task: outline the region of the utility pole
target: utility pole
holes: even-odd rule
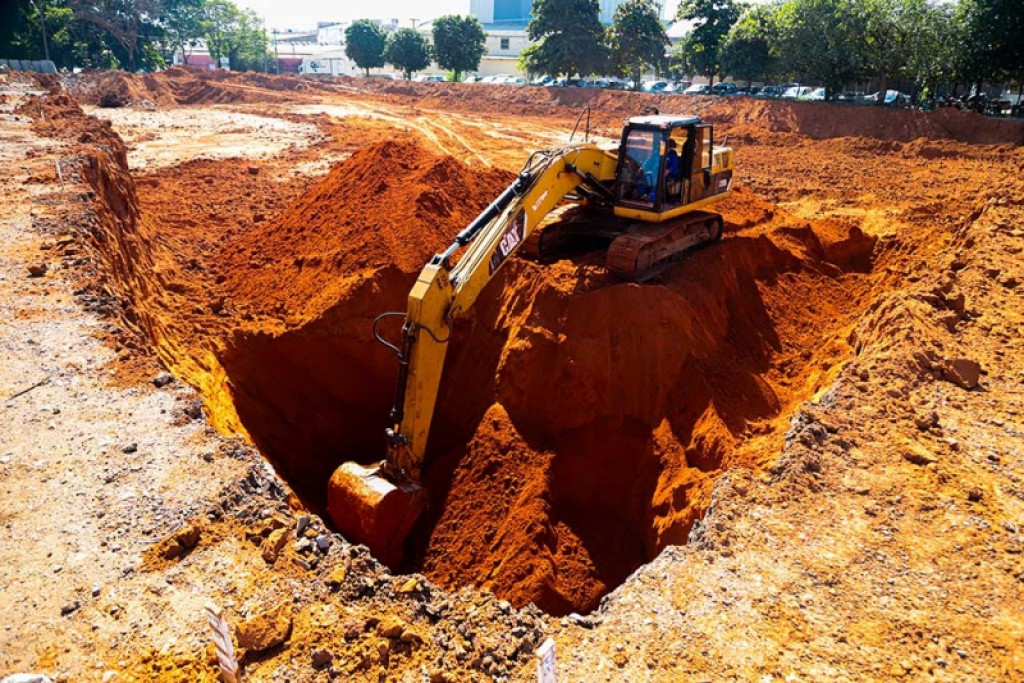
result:
[[[45,58],[48,61],[50,61],[50,56],[46,32],[46,28],[43,10],[43,7],[34,0],[30,0],[31,4],[36,10],[38,14],[40,26],[41,27]]]

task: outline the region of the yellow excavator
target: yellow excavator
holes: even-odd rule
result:
[[[734,163],[733,150],[714,143],[713,126],[696,116],[662,115],[655,111],[626,119],[618,146],[589,143],[589,112],[583,111],[567,145],[533,153],[510,186],[455,238],[450,247],[427,262],[410,292],[401,340],[395,345],[381,338],[377,326],[388,313],[375,320],[374,336],[398,353],[399,370],[391,427],[386,430],[386,460],[370,468],[348,461],[335,470],[328,487],[328,514],[340,532],[353,541],[366,544],[378,559],[393,567],[401,561],[406,536],[427,505],[427,494],[419,482],[453,320],[465,313],[509,257],[520,248],[544,260],[575,239],[608,241],[606,265],[615,276],[632,281],[648,280],[692,248],[721,238],[722,216],[701,209],[730,195]],[[586,138],[581,142],[571,142],[585,113],[588,119]]]

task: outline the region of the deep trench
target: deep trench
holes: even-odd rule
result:
[[[505,543],[509,554],[530,552],[534,545],[550,550],[556,574],[524,592],[512,590],[514,603],[530,599],[552,614],[586,611],[669,544],[685,544],[691,525],[705,510],[692,486],[666,484],[667,471],[683,468],[711,481],[724,472],[750,423],[774,418],[808,396],[789,397],[784,406],[765,378],[776,355],[813,351],[798,346],[821,337],[784,338],[791,326],[777,324],[779,315],[801,315],[800,304],[789,310],[764,300],[775,287],[804,287],[806,300],[813,303],[815,286],[837,293],[869,272],[872,242],[862,236],[828,254],[816,243],[797,256],[764,237],[732,236],[695,254],[649,285],[623,284],[607,278],[565,289],[544,283],[543,266],[516,260],[500,273],[468,317],[455,324],[432,429],[424,477],[432,504],[409,538],[404,564],[394,570],[439,573],[442,584],[474,578],[473,569],[439,570],[450,558],[436,556],[455,529],[468,528],[466,545]],[[393,353],[371,340],[370,323],[380,311],[401,310],[414,276],[384,269],[311,322],[280,334],[237,333],[221,355],[239,416],[255,443],[311,509],[324,514],[327,481],[336,466],[347,459],[366,464],[381,460],[397,368]],[[518,519],[512,507],[524,501],[520,490],[542,476],[547,519],[529,545],[506,540]],[[450,511],[475,494],[488,501],[477,513],[496,518],[473,537],[473,523]],[[577,587],[575,572],[556,568],[568,542],[589,568]],[[468,472],[479,492],[468,494],[462,482]],[[498,565],[494,557],[469,558],[465,562]],[[797,233],[797,241],[816,242],[809,229]],[[584,255],[578,268],[596,259]]]

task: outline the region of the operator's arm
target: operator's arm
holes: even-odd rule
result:
[[[585,183],[588,175],[601,181],[614,177],[615,157],[592,145],[579,145],[546,153],[522,171],[519,177],[470,227],[463,231],[449,250],[437,256],[424,268],[410,293],[400,360],[400,372],[386,466],[394,476],[418,481],[438,391],[450,330],[449,321],[469,308],[489,281],[532,231],[563,197]],[[456,267],[450,268],[449,261],[459,247],[469,245]]]

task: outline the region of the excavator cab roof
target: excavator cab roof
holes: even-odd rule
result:
[[[702,123],[701,117],[690,115],[659,115],[648,115],[631,117],[626,120],[627,126],[639,126],[663,129],[668,129],[695,124]]]

